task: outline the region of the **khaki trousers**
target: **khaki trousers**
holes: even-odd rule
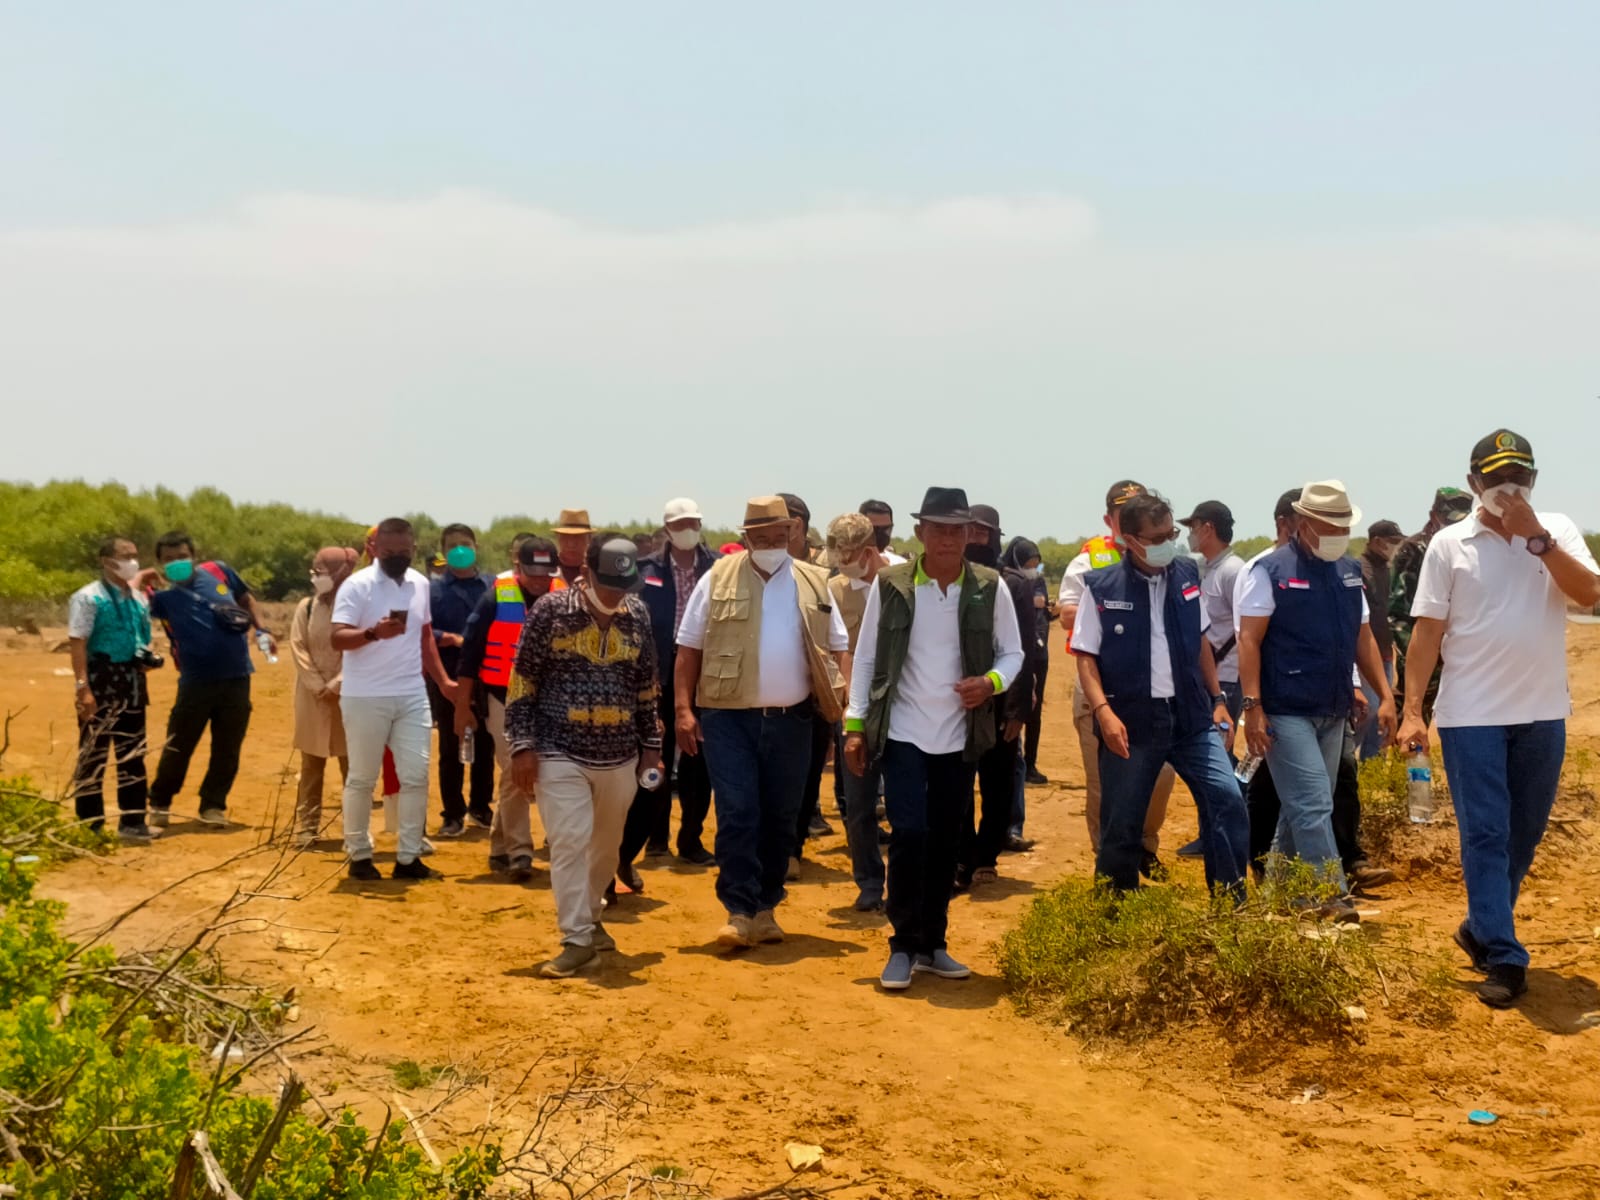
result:
[[[615,876],[624,824],[637,787],[637,758],[612,767],[587,767],[563,758],[540,760],[536,798],[550,848],[550,874],[562,944],[590,947],[595,926],[600,923],[605,889]]]
[[[532,858],[534,852],[530,815],[535,796],[517,787],[513,778],[510,747],[505,734],[505,703],[491,694],[489,698],[485,725],[492,738],[499,771],[496,806],[492,817],[489,852],[491,856],[503,856],[514,860],[519,857]]]
[[[302,753],[301,766],[298,786],[295,827],[297,833],[320,836],[323,824],[323,794],[328,758]],[[349,762],[347,757],[338,757],[342,781],[348,776]]]
[[[1073,719],[1077,734],[1086,778],[1086,822],[1092,847],[1098,852],[1100,845],[1100,813],[1101,791],[1098,763],[1099,741],[1094,732],[1094,724],[1085,695],[1075,682],[1072,703]],[[1175,777],[1173,767],[1169,763],[1163,766],[1153,791],[1143,830],[1143,848],[1151,854],[1158,852],[1160,831],[1165,819]]]

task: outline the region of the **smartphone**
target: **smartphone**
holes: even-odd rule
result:
[[[399,622],[403,630],[405,629],[407,622],[409,610],[404,608],[390,610],[389,617]]]

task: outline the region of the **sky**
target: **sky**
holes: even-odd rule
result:
[[[1213,497],[1233,506],[1241,535],[1269,532],[1274,497],[1307,479],[1342,478],[1365,514],[1419,527],[1435,486],[1461,483],[1472,443],[1502,425],[1530,438],[1541,468],[1536,504],[1600,528],[1600,88],[1600,5],[1584,2],[1237,3],[688,3],[175,3],[0,6],[0,478],[221,487],[240,500],[280,500],[366,519],[421,510],[444,522],[587,506],[599,522],[653,517],[670,496],[693,496],[714,524],[734,524],[751,494],[798,492],[819,521],[878,496],[908,518],[928,485],[959,486],[998,509],[1008,533],[1069,538],[1096,531],[1107,484],[1133,476],[1184,506]]]

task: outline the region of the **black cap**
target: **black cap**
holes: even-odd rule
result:
[[[1274,511],[1275,520],[1292,519],[1295,515],[1293,505],[1301,499],[1303,488],[1297,487],[1286,492],[1278,499]]]
[[[1449,486],[1437,488],[1431,511],[1448,524],[1453,524],[1469,515],[1473,507],[1473,498],[1471,494],[1461,489]]]
[[[556,553],[534,544],[525,543],[518,550],[518,565],[528,575],[555,575],[559,569],[559,563]]]
[[[1401,538],[1405,536],[1400,526],[1392,520],[1379,520],[1368,526],[1367,535],[1369,539],[1392,538]]]
[[[645,586],[637,566],[637,548],[631,539],[619,537],[607,541],[599,548],[597,562],[593,575],[596,582],[604,587],[630,592],[640,591]]]
[[[920,510],[911,514],[915,520],[928,523],[950,525],[965,525],[973,522],[973,514],[964,489],[956,488],[929,487]]]
[[[1143,485],[1133,480],[1126,479],[1116,482],[1108,491],[1106,497],[1106,510],[1108,514],[1113,512],[1135,496],[1146,494],[1147,490]]]
[[[1478,474],[1487,474],[1509,466],[1534,469],[1535,465],[1531,445],[1526,439],[1509,430],[1499,429],[1480,440],[1473,449],[1470,464],[1471,470]]]
[[[996,509],[990,505],[975,504],[970,507],[972,522],[983,525],[992,530],[997,534],[1003,534],[1000,523],[999,515]]]
[[[1214,525],[1226,525],[1231,529],[1233,522],[1231,511],[1224,503],[1214,500],[1209,500],[1198,503],[1189,517],[1179,519],[1179,524],[1190,526],[1196,523],[1210,523]]]

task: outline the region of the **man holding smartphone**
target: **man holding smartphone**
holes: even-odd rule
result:
[[[426,577],[412,568],[416,540],[410,523],[399,517],[380,522],[374,538],[375,563],[353,574],[338,591],[333,612],[333,646],[344,654],[340,704],[350,763],[343,796],[345,841],[351,879],[368,881],[382,878],[372,860],[371,803],[386,748],[391,752],[400,783],[398,839],[393,879],[428,879],[432,873],[422,862],[431,736],[431,714],[423,671],[452,703],[456,687],[440,661],[431,626],[430,591]]]

